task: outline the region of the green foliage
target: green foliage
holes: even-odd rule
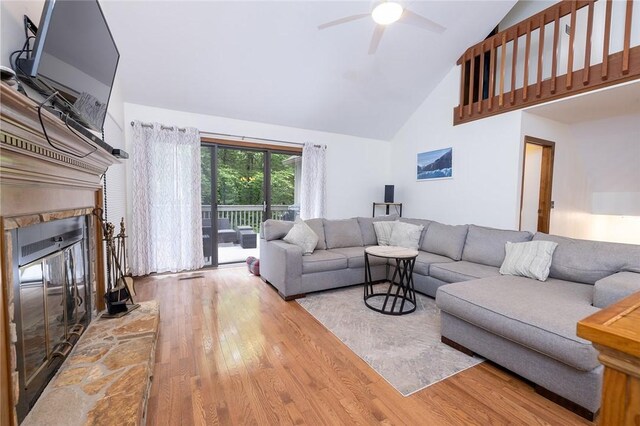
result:
[[[218,152],[216,197],[219,205],[257,205],[262,204],[264,191],[264,153],[219,147]],[[290,205],[294,203],[295,168],[293,164],[283,164],[283,161],[291,156],[284,154],[271,154],[271,182],[272,204]],[[202,204],[211,204],[211,153],[213,148],[203,147],[201,151],[202,173],[201,187],[202,193]]]

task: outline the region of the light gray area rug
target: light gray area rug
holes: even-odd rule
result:
[[[435,383],[482,362],[482,358],[470,357],[440,342],[440,314],[434,299],[418,294],[416,311],[402,316],[393,316],[381,314],[366,307],[363,301],[363,286],[351,287],[308,295],[296,301],[404,396],[408,396]],[[376,292],[387,288],[387,284],[380,284],[375,288]]]

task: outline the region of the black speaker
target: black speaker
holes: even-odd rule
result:
[[[394,185],[385,185],[385,189],[384,202],[387,203],[393,203],[394,201]]]

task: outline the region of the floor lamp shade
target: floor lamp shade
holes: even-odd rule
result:
[[[393,203],[394,201],[394,185],[385,185],[384,202],[387,203]]]

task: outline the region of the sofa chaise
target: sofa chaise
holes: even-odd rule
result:
[[[441,335],[444,342],[466,352],[478,354],[533,382],[537,391],[565,405],[587,418],[593,418],[600,405],[602,367],[591,343],[576,336],[576,322],[604,307],[640,289],[640,246],[580,240],[539,233],[495,229],[473,225],[446,225],[430,220],[399,218],[403,222],[424,225],[413,275],[416,290],[434,298],[441,311]],[[292,222],[268,220],[263,225],[260,248],[262,278],[273,286],[286,301],[312,292],[362,283],[364,279],[364,247],[377,244],[373,222],[398,219],[393,217],[358,218],[344,220],[313,219],[306,222],[318,236],[319,241],[312,255],[303,256],[300,248],[281,240],[293,226]],[[553,241],[557,243],[547,281],[542,282],[529,278],[499,274],[507,242],[524,242],[533,240]],[[391,276],[394,266],[372,256],[372,278],[382,280]]]

